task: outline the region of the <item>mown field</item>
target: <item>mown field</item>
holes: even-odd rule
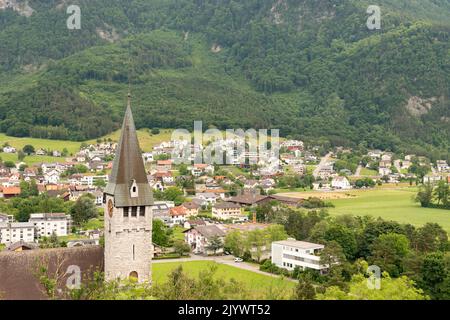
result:
[[[7,143],[20,151],[25,145],[30,145],[34,146],[35,150],[41,149],[54,151],[53,150],[63,151],[65,147],[71,156],[75,154],[80,150],[81,142],[45,139],[29,138],[30,137],[22,138],[13,137],[0,133],[0,147]],[[151,151],[154,146],[164,141],[170,141],[172,130],[168,129],[161,130],[159,134],[154,135],[150,133],[148,129],[142,129],[138,131],[138,137],[141,148],[145,151]],[[30,165],[43,162],[64,162],[65,158],[61,157],[43,156],[26,156],[24,162]],[[0,152],[0,158],[4,161],[18,162],[18,157],[17,153],[11,154]],[[99,139],[110,138],[114,141],[118,141],[120,134],[120,130],[119,130]],[[85,141],[85,143],[90,144],[96,143],[96,139]]]
[[[347,192],[355,197],[351,198],[331,200],[335,207],[328,210],[333,215],[349,214],[358,215],[370,215],[376,217],[381,217],[384,219],[397,221],[403,223],[409,223],[417,226],[421,226],[428,222],[434,222],[439,224],[448,232],[450,232],[450,210],[423,208],[418,203],[414,202],[414,198],[417,192],[417,188],[413,187],[390,189],[385,188],[372,190],[358,191]]]
[[[156,263],[152,265],[153,279],[154,282],[159,283],[166,281],[170,272],[180,265],[182,265],[183,269],[189,276],[197,278],[199,274],[202,270],[207,270],[210,266],[215,264],[218,268],[214,276],[226,280],[234,279],[244,284],[246,289],[257,297],[262,298],[271,298],[271,293],[275,299],[279,295],[286,298],[291,294],[295,284],[294,282],[284,279],[272,277],[237,268],[230,266],[209,261],[192,261],[188,262],[180,262]]]
[[[417,187],[411,187],[407,184],[400,184],[396,186],[387,184],[370,190],[353,190],[338,192],[328,192],[293,190],[280,190],[282,195],[301,198],[318,197],[325,201],[330,201],[336,207],[327,209],[331,215],[336,215],[349,214],[362,216],[367,215],[376,217],[380,217],[386,220],[393,220],[402,223],[409,223],[416,226],[421,226],[428,222],[432,222],[440,224],[447,232],[450,232],[450,210],[427,208],[422,208],[414,199],[418,191]]]

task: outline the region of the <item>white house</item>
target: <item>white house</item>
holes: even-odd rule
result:
[[[28,222],[18,222],[10,223],[0,222],[0,243],[3,244],[9,245],[9,244],[21,241],[29,243],[34,242],[35,234],[35,229],[33,224]]]
[[[343,176],[338,176],[333,178],[331,184],[332,188],[339,189],[343,189],[343,190],[347,189],[351,189],[351,185],[347,178]]]
[[[379,170],[379,175],[383,176],[387,176],[391,174],[392,170],[391,172],[391,169],[384,167],[380,167]]]
[[[56,184],[59,182],[60,178],[60,172],[56,170],[50,170],[44,174],[44,179],[46,183],[51,184]]]
[[[100,180],[105,182],[106,184],[108,181],[108,175],[96,176],[85,175],[80,180],[82,185],[87,185],[85,186],[91,187],[95,186],[95,183]]]
[[[221,239],[223,243],[225,232],[216,225],[213,224],[209,225],[198,225],[191,229],[185,231],[185,242],[189,244],[194,254],[207,254],[205,255],[215,254],[209,247],[212,239],[217,238]],[[219,248],[215,253],[220,253],[223,252],[223,248]]]
[[[296,267],[300,267],[302,270],[309,269],[322,270],[328,267],[320,264],[320,252],[324,249],[324,245],[317,244],[291,239],[281,241],[272,242],[272,249],[271,253],[272,259],[272,263],[283,269],[292,270]]]
[[[54,233],[58,236],[68,236],[69,217],[63,213],[36,213],[30,215],[29,223],[30,223],[36,228],[37,234],[37,238],[44,237],[49,237]]]
[[[207,192],[205,193],[198,193],[196,194],[196,198],[202,201],[208,205],[211,205],[216,203],[218,198],[220,198],[220,196],[214,193]]]
[[[6,153],[16,153],[16,148],[9,146],[7,146],[3,148],[3,152]]]

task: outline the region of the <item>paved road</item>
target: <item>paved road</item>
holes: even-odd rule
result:
[[[332,154],[331,152],[329,153],[323,157],[322,157],[320,162],[313,172],[313,175],[316,179],[319,175],[319,173],[322,167],[327,166],[330,161]]]
[[[260,274],[272,277],[279,278],[280,276],[259,270],[259,266],[253,264],[242,262],[238,263],[234,262],[235,257],[230,255],[226,256],[207,256],[191,255],[191,258],[170,259],[158,260],[153,260],[152,263],[154,264],[174,262],[178,262],[201,261],[215,261],[215,262],[227,265]],[[285,278],[291,281],[295,282],[297,281],[293,279]]]

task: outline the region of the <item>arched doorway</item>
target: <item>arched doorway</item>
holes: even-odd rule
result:
[[[131,279],[138,280],[138,273],[136,271],[132,271],[129,275],[130,280]]]

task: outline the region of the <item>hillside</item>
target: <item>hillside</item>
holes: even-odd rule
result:
[[[436,157],[448,156],[450,141],[450,54],[449,27],[450,3],[445,0],[382,0],[382,31],[369,31],[366,27],[368,1],[309,0],[266,0],[226,1],[162,0],[134,1],[104,0],[74,1],[82,8],[82,30],[66,30],[65,1],[27,1],[33,13],[23,5],[13,9],[0,9],[0,130],[8,135],[58,139],[82,140],[95,138],[116,130],[120,123],[128,82],[132,82],[137,127],[192,128],[194,120],[203,120],[204,126],[231,127],[280,128],[282,134],[309,140],[330,141],[334,144],[380,148],[432,154]]]

